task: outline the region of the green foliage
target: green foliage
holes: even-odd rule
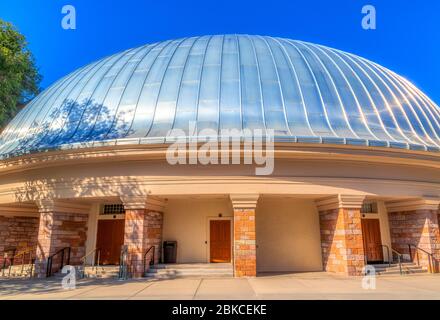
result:
[[[6,124],[17,112],[19,108],[40,92],[39,85],[41,77],[36,67],[34,57],[27,47],[27,43],[25,37],[11,24],[0,19],[0,131]]]

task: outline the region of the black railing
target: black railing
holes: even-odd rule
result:
[[[149,266],[154,265],[155,255],[155,246],[151,246],[145,253],[143,259],[143,273],[144,277],[147,271],[147,257],[150,252],[151,252],[151,254],[149,262]]]
[[[128,279],[128,246],[126,245],[122,245],[121,248],[120,258],[119,265],[119,270],[118,277],[120,280],[124,280]]]
[[[434,258],[433,254],[413,244],[408,244],[409,253],[410,257],[410,260],[413,261],[412,246],[415,250],[415,252],[417,261],[417,265],[420,266],[419,252],[421,252],[427,255],[428,257],[428,271],[429,273],[433,273],[437,272],[437,265],[438,261]]]
[[[403,261],[403,254],[392,248],[391,247],[392,254],[396,254],[397,256],[397,261],[399,268],[400,275],[403,275],[402,263]]]
[[[61,249],[49,257],[47,260],[46,277],[50,277],[51,276],[56,272],[62,270],[62,269],[65,265],[69,265],[70,263],[71,247],[66,247]],[[54,258],[58,257],[59,256],[61,260],[59,268],[54,272],[53,268],[53,264]],[[66,259],[66,264],[64,264],[64,263]],[[66,254],[67,252],[67,258],[66,256],[65,258]]]

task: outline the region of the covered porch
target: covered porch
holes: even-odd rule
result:
[[[325,271],[350,276],[363,274],[366,263],[378,265],[402,261],[413,262],[428,272],[438,272],[438,260],[440,256],[440,238],[438,222],[440,200],[431,198],[396,198],[361,195],[319,195],[227,194],[151,195],[79,199],[51,199],[0,207],[0,243],[2,274],[8,274],[10,265],[19,265],[14,269],[23,270],[22,265],[31,266],[31,274],[42,278],[58,273],[62,265],[82,266],[87,265],[114,266],[118,272],[123,266],[127,277],[141,277],[150,275],[169,261],[170,256],[165,257],[163,244],[171,242],[177,245],[173,262],[179,265],[201,265],[218,264],[230,266],[230,275],[237,277],[252,277],[265,274]]]

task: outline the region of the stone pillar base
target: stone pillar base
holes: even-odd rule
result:
[[[47,266],[47,259],[62,248],[71,247],[69,264],[74,266],[82,263],[81,258],[85,256],[85,247],[87,235],[87,227],[89,207],[72,203],[62,202],[51,200],[46,200],[38,203],[40,214],[38,233],[35,269],[35,275],[41,278],[46,276]],[[53,272],[58,272],[58,256],[53,263]],[[64,260],[64,266],[68,262]]]
[[[256,258],[256,231],[255,210],[258,199],[258,195],[231,195],[234,212],[234,241],[233,245],[234,259],[234,277],[254,277],[257,275]]]
[[[321,241],[323,264],[324,271],[332,272],[352,276],[357,276],[362,275],[365,264],[365,255],[364,253],[360,209],[362,205],[363,197],[359,196],[347,196],[339,195],[339,196],[326,199],[317,202],[320,221]]]
[[[159,262],[161,254],[162,231],[163,225],[163,212],[164,202],[155,198],[149,197],[144,197],[140,198],[124,198],[125,214],[125,227],[124,244],[128,246],[129,255],[128,260],[129,270],[130,276],[136,278],[143,277],[145,272],[150,267],[149,262],[154,249],[154,263],[157,264]],[[155,248],[151,250],[144,261],[144,257],[147,251],[152,245]]]

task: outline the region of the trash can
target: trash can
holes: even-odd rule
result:
[[[177,251],[177,241],[164,241],[163,245],[164,257],[164,263],[176,263]]]

